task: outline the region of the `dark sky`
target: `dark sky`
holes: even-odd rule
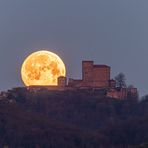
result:
[[[61,57],[66,64],[68,77],[81,78],[81,60],[93,60],[98,64],[106,64],[112,66],[112,78],[120,72],[124,72],[126,76],[128,84],[132,84],[138,87],[141,96],[148,93],[148,47],[148,0],[0,0],[0,68],[1,66],[0,75],[0,90],[3,90],[18,86],[23,86],[20,76],[20,71],[21,65],[25,57],[32,52],[42,48],[47,49],[56,53]]]

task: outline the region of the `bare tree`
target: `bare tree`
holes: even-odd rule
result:
[[[116,86],[120,88],[126,88],[126,81],[125,83],[126,79],[124,73],[119,73],[115,78],[116,82]]]

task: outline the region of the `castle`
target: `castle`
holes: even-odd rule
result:
[[[86,87],[95,88],[105,88],[109,87],[110,83],[110,67],[106,65],[94,65],[94,62],[92,61],[82,61],[82,80],[77,80],[69,79],[69,81],[68,86],[86,88]]]
[[[108,97],[120,99],[128,98],[129,93],[131,97],[137,97],[138,91],[137,93],[137,88],[120,88],[116,87],[116,82],[115,80],[110,78],[111,70],[111,69],[109,66],[105,65],[95,65],[93,61],[82,61],[82,79],[72,79],[70,78],[67,84],[67,78],[62,76],[61,75],[58,79],[58,85],[56,86],[44,86],[49,90],[57,90],[61,91],[72,90],[97,90],[98,92],[101,90],[105,90],[105,96]],[[35,86],[35,90],[38,91],[36,90],[40,89],[40,86]],[[33,89],[34,87],[34,86],[30,86],[29,89]]]

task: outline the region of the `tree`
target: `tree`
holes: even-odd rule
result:
[[[116,86],[120,88],[126,88],[126,81],[125,83],[126,79],[124,73],[119,73],[115,78],[116,82]]]

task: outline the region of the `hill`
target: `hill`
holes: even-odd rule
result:
[[[143,101],[138,101],[132,98],[129,98],[122,100],[107,98],[103,96],[104,91],[101,91],[99,95],[92,95],[92,93],[88,91],[84,92],[80,91],[75,92],[71,91],[62,92],[60,91],[49,91],[45,89],[41,89],[40,91],[32,92],[29,91],[25,89],[14,89],[10,91],[7,96],[0,100],[0,141],[1,147],[5,145],[9,145],[11,147],[43,147],[66,148],[96,148],[100,147],[103,148],[114,147],[118,148],[123,147],[135,147],[148,142],[148,100],[146,97]]]

